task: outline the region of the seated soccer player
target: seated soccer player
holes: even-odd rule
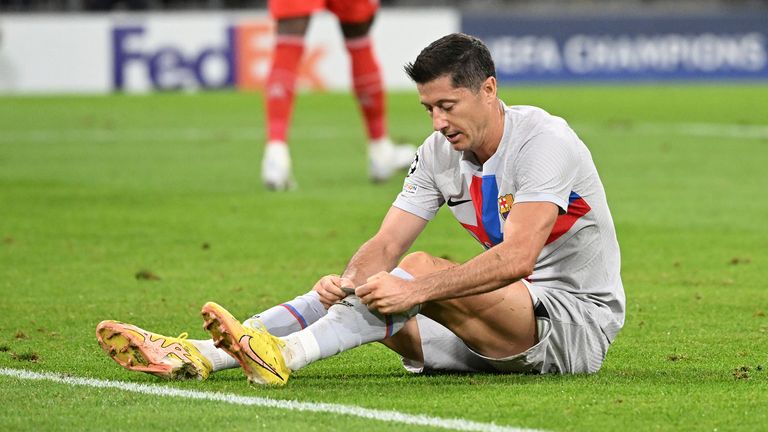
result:
[[[508,106],[498,99],[494,65],[487,47],[480,40],[464,34],[451,34],[429,44],[405,70],[417,84],[420,100],[431,118],[434,131],[421,145],[403,187],[375,235],[357,250],[341,276],[331,275],[321,278],[308,293],[240,322],[220,306],[209,302],[202,309],[204,325],[213,339],[199,342],[153,334],[126,324],[106,320],[97,327],[98,340],[109,355],[126,368],[170,378],[207,378],[211,372],[240,365],[250,382],[262,384],[286,384],[290,373],[311,363],[376,340],[401,355],[407,371],[485,371],[515,373],[591,373],[600,370],[607,351],[625,321],[625,297],[621,280],[619,247],[602,183],[586,146],[564,120],[532,106]],[[420,251],[404,255],[441,206],[445,203],[457,220],[484,247],[484,251],[461,265]]]

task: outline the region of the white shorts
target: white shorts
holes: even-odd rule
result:
[[[614,336],[620,327],[607,308],[602,308],[593,303],[583,301],[571,294],[562,290],[532,285],[526,282],[534,304],[538,341],[535,345],[524,352],[510,357],[495,359],[476,353],[446,327],[423,315],[416,315],[424,359],[424,364],[408,359],[402,359],[405,369],[414,373],[443,371],[468,372],[531,373],[535,374],[550,373],[568,374],[573,373],[592,373],[599,370]]]

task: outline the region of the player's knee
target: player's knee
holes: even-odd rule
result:
[[[405,256],[400,263],[399,267],[414,276],[417,276],[433,272],[436,266],[435,257],[423,251],[416,251],[418,252],[413,252]]]
[[[370,21],[359,23],[341,23],[341,27],[343,35],[345,39],[351,39],[358,38],[366,36],[369,32],[374,19],[368,20]]]
[[[304,16],[302,17],[290,18],[278,20],[277,27],[277,31],[278,35],[284,35],[305,36],[310,20],[310,16]]]

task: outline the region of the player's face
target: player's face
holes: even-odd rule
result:
[[[501,136],[495,136],[498,131],[499,111],[499,103],[496,97],[496,83],[494,77],[489,77],[483,84],[478,92],[462,87],[456,88],[452,86],[451,76],[445,75],[432,81],[417,85],[421,103],[426,109],[432,119],[434,130],[443,134],[456,151],[473,151],[480,159],[487,154],[487,158],[495,151]]]

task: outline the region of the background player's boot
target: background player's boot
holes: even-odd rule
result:
[[[415,146],[408,144],[402,144],[396,145],[388,138],[383,138],[371,141],[368,148],[369,168],[369,173],[370,179],[374,182],[382,182],[387,180],[398,170],[409,167],[413,162],[416,150]]]
[[[225,351],[239,362],[250,383],[258,384],[283,385],[287,383],[291,370],[286,367],[281,348],[285,346],[282,340],[270,334],[264,329],[255,329],[244,326],[220,305],[209,301],[203,307],[201,312],[204,320],[204,327],[211,335],[215,345]]]
[[[287,144],[280,141],[271,141],[265,146],[262,164],[262,182],[268,189],[278,191],[284,191],[294,189],[296,185],[292,175],[291,160]]]
[[[205,380],[210,374],[212,369],[211,364],[187,338],[187,334],[183,333],[177,338],[169,337],[149,332],[138,327],[117,321],[108,320],[100,322],[96,329],[96,336],[101,347],[113,360],[128,370],[148,373],[162,378],[178,380],[191,379]]]

